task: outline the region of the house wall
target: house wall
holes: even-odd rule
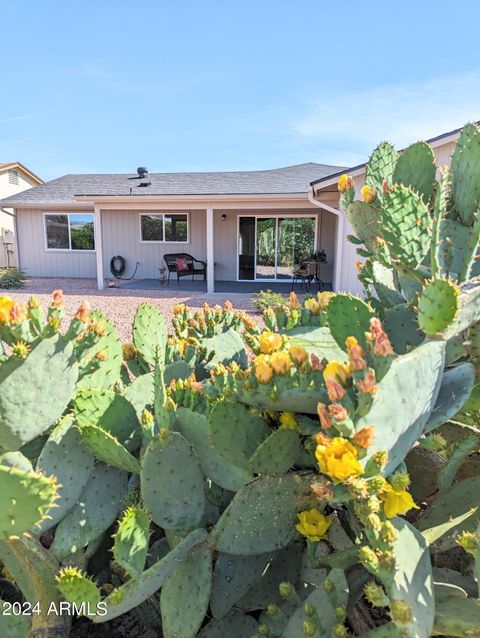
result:
[[[94,251],[46,251],[45,246],[43,209],[16,209],[19,243],[20,267],[32,276],[47,277],[82,277],[91,278],[96,277],[96,263]]]
[[[15,253],[15,244],[7,246],[3,240],[5,231],[10,231],[8,232],[14,234],[14,218],[1,210],[0,211],[0,268],[8,265],[13,266],[17,264],[17,257]],[[8,170],[0,170],[0,199],[7,197],[28,189],[38,184],[37,182],[26,176],[20,169],[16,169],[18,177],[18,184],[10,184]],[[13,253],[7,254],[7,249],[13,248]],[[13,209],[5,209],[13,214]]]
[[[206,260],[206,214],[204,210],[174,210],[189,213],[189,243],[141,243],[140,238],[140,213],[147,210],[101,210],[102,224],[104,267],[105,277],[110,278],[110,259],[117,254],[123,256],[127,262],[126,276],[131,276],[138,260],[137,278],[158,278],[159,267],[164,265],[163,258],[164,253],[188,252],[198,259]],[[50,251],[45,249],[44,223],[43,214],[47,209],[18,209],[16,213],[20,243],[20,262],[23,269],[32,276],[53,277],[96,277],[96,267],[95,252],[79,251]],[[275,210],[214,210],[214,257],[216,265],[215,274],[217,280],[232,281],[237,280],[237,230],[238,216],[276,214]],[[314,208],[305,208],[294,210],[280,210],[283,215],[306,214],[318,217],[317,236],[317,249],[325,249],[329,263],[321,268],[321,278],[331,283],[335,256],[336,218],[334,214]],[[222,221],[222,214],[226,214],[226,219]]]

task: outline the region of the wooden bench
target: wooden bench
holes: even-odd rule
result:
[[[192,276],[192,282],[194,279],[195,275],[203,275],[204,282],[206,279],[206,262],[195,258],[191,255],[186,253],[175,253],[171,254],[165,254],[163,258],[168,270],[168,283],[170,280],[170,273],[177,273],[177,282],[179,285],[181,277]]]

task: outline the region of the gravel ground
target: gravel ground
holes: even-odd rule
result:
[[[131,341],[131,326],[136,309],[141,302],[150,302],[158,308],[170,325],[173,304],[184,303],[195,309],[200,307],[207,301],[210,305],[223,304],[228,298],[234,304],[234,308],[245,310],[257,319],[261,316],[255,309],[250,294],[238,293],[217,293],[209,294],[200,292],[163,290],[137,290],[117,288],[107,288],[103,291],[97,291],[95,279],[41,278],[32,278],[26,282],[25,288],[18,290],[0,290],[0,295],[5,294],[18,301],[26,302],[31,294],[36,294],[45,308],[50,303],[52,290],[62,289],[64,293],[64,305],[68,322],[72,318],[81,302],[86,299],[91,303],[93,309],[98,309],[107,315],[116,325],[122,341]]]

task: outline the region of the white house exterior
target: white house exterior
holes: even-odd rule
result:
[[[18,162],[0,163],[0,198],[8,197],[43,183],[41,179],[35,175],[24,166]],[[15,221],[13,209],[9,208],[6,209],[0,208],[0,268],[8,266],[15,266],[17,262],[15,236]]]
[[[99,290],[103,288],[105,277],[110,277],[110,259],[121,254],[127,261],[127,274],[131,273],[138,261],[137,279],[157,279],[165,254],[186,253],[206,262],[207,291],[215,291],[215,281],[230,282],[231,291],[241,291],[244,282],[263,282],[266,288],[273,282],[288,282],[301,252],[326,251],[328,263],[320,267],[320,278],[336,291],[362,292],[355,268],[356,250],[346,237],[353,232],[339,207],[338,176],[345,171],[353,176],[357,190],[363,185],[365,165],[349,168],[313,163],[309,163],[272,170],[207,173],[98,174],[68,175],[4,199],[0,205],[14,209],[18,236],[18,264],[31,276],[97,278]],[[448,164],[459,133],[459,129],[428,141],[435,150],[439,165]],[[261,248],[267,239],[274,248],[270,253]]]

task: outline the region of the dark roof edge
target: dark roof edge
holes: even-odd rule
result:
[[[311,187],[315,185],[331,179],[344,173],[348,173],[366,166],[366,162],[354,166],[346,170],[337,172],[310,182]],[[465,127],[463,126],[453,130],[436,136],[428,139],[425,141],[429,144],[458,133]],[[480,121],[477,121],[476,124],[479,125]]]

